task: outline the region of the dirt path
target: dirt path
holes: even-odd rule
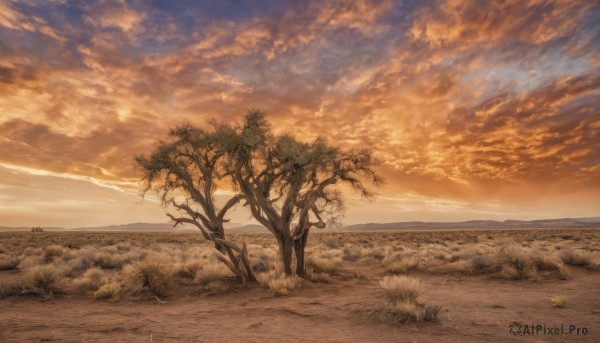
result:
[[[412,273],[424,283],[426,302],[443,306],[441,324],[422,323],[405,325],[386,324],[359,311],[385,301],[382,292],[376,281],[335,281],[329,284],[306,284],[286,297],[275,297],[262,288],[239,290],[231,294],[215,296],[171,296],[164,305],[155,301],[135,301],[123,299],[115,303],[100,302],[80,297],[64,297],[46,301],[31,297],[14,297],[0,300],[0,342],[270,342],[531,342],[600,342],[600,274],[577,270],[569,280],[536,282],[528,281],[504,281],[482,277],[462,277]],[[588,328],[588,335],[570,336],[512,336],[507,328],[514,321],[526,324],[566,325],[565,331],[570,324]],[[559,309],[552,307],[549,299],[556,295],[566,296],[568,307]]]

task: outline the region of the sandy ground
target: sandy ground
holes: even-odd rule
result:
[[[305,282],[302,288],[282,297],[276,297],[261,287],[239,288],[229,294],[210,296],[189,295],[189,289],[174,287],[164,303],[153,300],[135,300],[124,298],[114,303],[97,301],[80,296],[65,296],[49,299],[21,296],[0,300],[0,342],[314,342],[600,342],[600,274],[576,268],[568,281],[505,281],[482,276],[435,275],[427,273],[411,273],[424,284],[426,303],[442,305],[441,323],[423,323],[400,325],[385,323],[363,311],[385,301],[382,290],[377,281],[380,270],[367,264],[345,262],[345,268],[359,270],[372,280],[335,280],[328,284]],[[509,325],[515,321],[524,324],[544,324],[548,327],[562,324],[568,332],[569,324],[588,329],[587,335],[573,335],[551,336],[543,335],[515,336],[509,333]],[[553,308],[549,298],[558,295],[567,297],[567,308]],[[0,272],[0,281],[7,281],[16,277],[15,272]]]

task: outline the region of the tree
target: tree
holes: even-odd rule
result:
[[[238,126],[228,123],[211,122],[212,130],[208,132],[189,123],[170,131],[170,142],[162,142],[149,157],[141,156],[136,157],[137,164],[144,172],[144,193],[150,190],[160,193],[163,206],[171,205],[181,212],[179,217],[168,214],[176,223],[191,223],[200,229],[204,238],[213,241],[226,258],[220,258],[242,280],[256,280],[248,260],[245,244],[241,249],[234,243],[226,240],[223,227],[225,213],[239,202],[249,209],[253,217],[273,234],[278,243],[282,262],[286,275],[292,275],[292,261],[295,254],[296,261],[296,275],[305,277],[304,251],[311,228],[338,224],[343,215],[344,207],[342,192],[334,186],[342,184],[348,185],[362,197],[371,198],[374,194],[365,186],[365,182],[371,182],[376,188],[384,182],[374,169],[379,163],[368,150],[343,150],[329,144],[325,138],[320,137],[309,143],[302,142],[290,134],[273,134],[264,113],[252,109],[245,117],[242,125]],[[213,194],[217,186],[215,181],[228,180],[235,194],[220,211],[215,208]],[[175,201],[177,194],[185,195],[185,201]]]
[[[240,247],[232,241],[226,240],[223,223],[228,221],[225,217],[226,213],[241,200],[241,196],[235,195],[230,198],[222,208],[218,209],[215,204],[214,193],[217,188],[217,182],[223,179],[224,175],[222,168],[225,152],[220,148],[219,137],[213,132],[209,132],[190,124],[185,124],[174,129],[169,132],[169,141],[160,143],[149,156],[140,155],[135,157],[136,164],[143,173],[143,196],[149,191],[159,193],[163,207],[172,206],[179,212],[175,215],[167,214],[176,224],[187,223],[195,225],[205,239],[213,242],[220,253],[217,257],[230,268],[243,283],[247,281],[257,281],[248,259],[247,249],[245,243]]]
[[[292,275],[292,252],[296,253],[296,275],[304,277],[304,252],[311,227],[324,228],[327,223],[333,224],[339,221],[344,209],[342,194],[334,185],[339,184],[346,184],[363,197],[370,198],[374,195],[364,185],[363,181],[369,181],[375,186],[382,185],[383,179],[373,170],[379,163],[368,150],[344,151],[330,145],[321,136],[311,143],[302,143],[290,134],[273,135],[264,113],[253,109],[246,115],[243,126],[237,128],[227,124],[218,124],[216,132],[225,155],[225,172],[232,177],[234,188],[244,200],[245,206],[249,207],[253,217],[274,235],[279,245],[284,270],[287,275]]]

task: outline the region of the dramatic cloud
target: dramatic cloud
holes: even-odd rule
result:
[[[80,185],[88,182],[87,196],[77,195],[80,205],[107,192],[119,193],[119,201],[101,208],[108,210],[140,202],[131,184],[138,178],[130,160],[134,154],[148,152],[169,128],[186,119],[202,124],[208,119],[237,120],[250,108],[261,108],[269,114],[276,130],[293,132],[308,140],[321,135],[346,148],[370,146],[384,162],[381,171],[388,180],[380,201],[370,205],[353,201],[348,218],[349,222],[415,219],[525,218],[598,215],[600,208],[600,47],[600,4],[596,1],[436,1],[404,2],[386,1],[230,2],[149,2],[123,0],[89,2],[44,1],[5,1],[0,6],[0,165],[28,180],[17,187],[8,171],[1,174],[0,184],[12,195],[1,198],[0,219],[29,224],[8,202],[35,203],[51,194],[51,180]],[[72,210],[74,196],[57,191],[58,205],[65,214]],[[113,222],[146,221],[142,209],[135,218],[120,210]],[[38,184],[48,191],[44,195],[30,192]],[[68,219],[55,219],[56,225],[72,225]]]

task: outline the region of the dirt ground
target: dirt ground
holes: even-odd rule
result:
[[[510,281],[481,276],[438,275],[422,272],[408,273],[420,279],[425,289],[426,302],[442,306],[441,322],[437,324],[422,322],[414,324],[398,325],[382,322],[367,310],[385,301],[383,292],[376,279],[382,269],[360,262],[345,262],[344,268],[357,270],[372,280],[334,280],[329,283],[304,283],[301,289],[292,291],[288,296],[276,297],[260,286],[235,289],[232,293],[212,296],[193,296],[184,286],[171,290],[166,303],[148,299],[138,300],[124,297],[115,302],[95,301],[80,295],[63,295],[51,299],[29,296],[10,297],[0,301],[0,342],[563,342],[600,342],[600,274],[576,267],[568,280],[528,281]],[[549,327],[563,324],[568,333],[570,324],[587,330],[587,335],[531,335],[515,336],[508,332],[511,322],[518,322],[523,325],[540,324]],[[565,296],[568,304],[565,308],[554,308],[549,299],[554,296]],[[0,282],[16,278],[17,271],[1,271]]]

